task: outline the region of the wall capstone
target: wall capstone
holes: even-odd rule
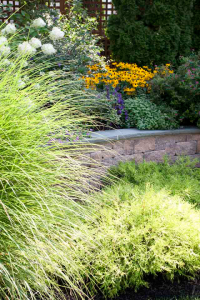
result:
[[[92,133],[91,138],[84,139],[84,143],[92,145],[92,151],[88,151],[86,155],[91,161],[91,167],[97,167],[97,164],[102,166],[109,167],[116,164],[121,161],[129,161],[134,160],[138,163],[144,161],[142,160],[149,161],[162,162],[166,154],[173,162],[180,156],[186,155],[193,159],[197,158],[199,161],[198,165],[200,168],[200,129],[193,127],[186,127],[181,129],[171,130],[145,130],[143,131],[135,129],[124,129],[104,131],[94,132]]]

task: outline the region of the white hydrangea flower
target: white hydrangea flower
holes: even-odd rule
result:
[[[38,83],[34,85],[34,88],[39,89],[40,88],[40,84]]]
[[[54,48],[52,44],[43,44],[41,50],[42,48],[42,52],[47,55],[51,55],[56,53],[57,52],[55,48]]]
[[[25,82],[29,81],[30,77],[29,79],[29,76],[25,75],[23,78],[23,79]]]
[[[57,27],[53,27],[52,31],[50,33],[50,39],[52,39],[54,41],[61,39],[64,37],[64,33],[65,32],[61,31],[61,29]]]
[[[46,26],[46,24],[42,18],[38,18],[34,20],[32,24],[32,26],[37,28]]]
[[[56,75],[54,71],[49,71],[49,76],[53,77],[54,76]]]
[[[10,23],[1,31],[3,35],[4,34],[14,34],[16,31],[17,30],[14,23]]]
[[[20,79],[18,81],[18,87],[21,88],[25,87],[26,83],[25,85],[25,82]]]
[[[36,51],[37,50],[28,43],[30,42],[23,42],[23,43],[18,45],[18,50],[20,54],[25,55],[30,55],[35,53]]]
[[[26,61],[24,61],[22,65],[22,67],[27,67],[28,66],[28,62]]]
[[[3,36],[0,36],[0,45],[3,45],[4,43],[4,45],[8,43],[7,38]]]
[[[35,48],[36,49],[41,47],[42,45],[41,41],[37,38],[35,38],[33,37],[29,42],[31,46]]]
[[[6,46],[1,46],[0,49],[0,54],[2,55],[6,55],[4,56],[9,55],[10,51],[10,47]]]
[[[11,63],[8,59],[4,59],[2,62],[2,65],[7,66],[11,65]]]

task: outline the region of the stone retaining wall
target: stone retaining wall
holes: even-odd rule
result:
[[[117,139],[109,137],[109,139],[106,137],[101,135],[101,139],[97,139],[97,134],[91,138],[90,143],[93,143],[93,150],[88,152],[86,155],[89,159],[91,168],[101,164],[108,167],[112,165],[116,165],[119,161],[129,161],[134,160],[138,163],[144,161],[151,161],[162,162],[165,155],[167,155],[173,162],[180,156],[187,155],[192,159],[196,158],[200,161],[200,130],[194,128],[194,130],[188,129],[169,131],[152,131],[140,132],[140,136],[137,134],[123,134],[119,135]],[[99,164],[91,163],[92,162],[97,162]]]

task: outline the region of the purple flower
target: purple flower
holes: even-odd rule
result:
[[[61,63],[58,63],[58,67],[61,67]]]
[[[56,140],[61,144],[65,142],[64,141],[60,139]]]
[[[107,94],[106,95],[107,99],[110,99],[110,93],[109,86],[106,86],[106,92]]]

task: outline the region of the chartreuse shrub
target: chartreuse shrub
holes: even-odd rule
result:
[[[10,66],[4,67],[4,58],[0,58],[0,112],[1,116],[0,125],[0,174],[0,288],[0,299],[55,299],[61,291],[58,282],[65,282],[65,286],[80,293],[79,284],[83,281],[77,270],[77,265],[68,252],[71,244],[72,235],[81,237],[82,233],[78,230],[83,220],[91,217],[81,202],[87,203],[86,191],[90,189],[88,181],[92,173],[74,158],[78,153],[80,157],[83,144],[62,143],[58,138],[66,139],[66,131],[71,132],[84,129],[84,124],[88,121],[88,117],[79,112],[78,106],[73,106],[73,96],[70,100],[69,93],[73,93],[73,83],[65,81],[68,86],[68,97],[62,93],[63,79],[61,82],[47,75],[33,76],[33,70],[24,69],[25,61],[23,56],[14,61],[10,60]],[[21,79],[26,76],[32,78],[27,85],[21,85]],[[56,100],[55,105],[45,106],[48,100]],[[68,263],[72,269],[67,270]],[[79,91],[83,96],[85,92]]]
[[[185,200],[197,205],[199,208],[200,202],[200,194],[199,190],[200,174],[200,168],[194,168],[195,164],[195,161],[191,162],[188,158],[183,157],[176,161],[172,166],[167,159],[162,164],[158,164],[154,162],[144,162],[136,165],[134,161],[131,162],[121,163],[117,166],[111,167],[109,171],[111,177],[115,177],[125,182],[131,183],[133,186],[137,186],[141,189],[145,189],[147,183],[153,186],[155,190],[159,191],[159,190],[164,188],[168,190],[171,195],[177,195]]]
[[[77,243],[73,250],[73,255],[77,258],[76,262],[85,266],[88,271],[83,275],[88,282],[89,289],[95,292],[99,290],[103,293],[105,298],[112,298],[127,288],[133,288],[137,291],[141,286],[148,286],[152,277],[166,278],[172,280],[175,278],[192,278],[196,276],[200,270],[200,237],[199,233],[200,223],[200,213],[190,204],[183,200],[177,195],[173,196],[164,189],[158,191],[149,184],[143,189],[130,183],[120,183],[109,188],[101,194],[92,196],[100,201],[101,206],[96,213],[96,220],[87,223],[82,229],[86,231],[88,236],[92,236],[96,244],[88,245],[88,243],[77,238]],[[88,272],[91,277],[88,281]]]
[[[110,48],[113,58],[118,61],[131,63],[135,63],[140,66],[146,65],[171,63],[176,64],[177,60],[180,55],[188,55],[192,46],[192,36],[193,32],[192,25],[192,11],[194,0],[175,1],[171,0],[158,0],[154,1],[136,0],[112,0],[117,13],[110,16],[107,27],[107,34],[110,40],[111,44]]]

